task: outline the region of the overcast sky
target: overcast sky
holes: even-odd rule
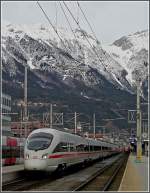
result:
[[[123,35],[127,35],[134,32],[144,30],[149,28],[148,24],[149,22],[148,17],[149,13],[148,8],[148,1],[126,1],[122,2],[114,1],[86,1],[88,2],[79,1],[81,6],[85,12],[85,13],[91,24],[99,40],[103,43],[111,43],[115,40],[123,36]],[[47,24],[47,21],[43,15],[43,14],[37,5],[35,1],[6,1],[2,3],[2,21],[8,21],[15,24],[27,24],[40,23]],[[51,1],[40,1],[41,4],[49,16],[53,24],[56,24],[56,6],[57,8],[57,22],[59,26],[64,26],[67,28],[69,28],[58,3]],[[88,26],[84,20],[80,12],[77,15],[78,11],[76,1],[72,2],[67,2],[68,6],[70,7],[76,18],[79,17],[79,22],[82,28],[90,32],[90,30]],[[72,26],[76,27],[73,20],[69,17]],[[67,13],[68,17],[70,15]]]

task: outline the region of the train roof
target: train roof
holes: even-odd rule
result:
[[[54,134],[54,135],[59,134],[59,136],[63,136],[67,135],[65,136],[70,137],[70,141],[72,139],[78,140],[82,140],[85,143],[87,140],[89,144],[94,145],[101,145],[109,147],[115,147],[118,145],[110,142],[108,142],[101,140],[97,140],[89,138],[85,138],[81,136],[70,133],[64,131],[56,130],[58,129],[46,128],[40,128],[38,129],[37,129],[31,132],[29,136],[30,138],[30,135],[34,134],[32,133],[44,132]]]
[[[37,129],[31,132],[33,133],[30,134],[34,133],[43,132],[57,134],[61,135],[64,134],[62,135],[66,134],[72,136],[74,136],[74,134],[69,133],[64,131],[56,130],[58,129],[46,128],[41,128]],[[81,136],[76,135],[77,137],[81,138]]]
[[[60,136],[64,136],[65,135],[69,137],[69,136],[73,138],[80,139],[85,139],[81,137],[82,136],[77,135],[62,131],[56,129],[48,128],[39,128],[41,129],[37,129],[33,131],[30,135],[34,133],[43,132],[50,133],[54,135],[56,135],[56,134]]]

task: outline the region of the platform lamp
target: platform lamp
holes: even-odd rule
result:
[[[134,73],[134,78],[136,82],[134,83],[136,83],[137,95],[137,107],[136,114],[137,130],[137,148],[136,157],[136,161],[140,162],[142,158],[142,149],[141,134],[141,119],[142,119],[141,115],[140,100],[140,96],[141,82],[141,78],[140,78],[141,76],[139,71],[137,70],[135,70]]]
[[[136,157],[137,161],[141,161],[142,157],[142,150],[141,135],[141,116],[140,101],[140,81],[137,81],[137,155]]]

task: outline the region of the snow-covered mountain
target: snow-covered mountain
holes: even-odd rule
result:
[[[74,78],[80,77],[85,84],[89,85],[92,82],[89,82],[87,76],[86,76],[89,69],[95,69],[110,82],[119,88],[125,90],[132,92],[131,86],[126,78],[127,72],[125,68],[116,60],[109,54],[101,48],[99,44],[92,36],[83,31],[75,29],[76,38],[69,32],[63,28],[57,29],[58,33],[63,41],[60,40],[54,31],[45,26],[41,25],[34,25],[30,26],[24,25],[13,25],[8,23],[3,25],[2,30],[2,43],[3,55],[3,59],[7,60],[6,54],[12,55],[14,50],[15,50],[24,57],[25,60],[27,60],[27,65],[32,69],[39,69],[51,71],[56,71],[62,75],[62,80],[65,81],[68,77]],[[66,56],[68,55],[71,60],[67,61]],[[97,84],[95,81],[92,84]],[[86,41],[89,40],[90,44]],[[92,77],[95,79],[97,77]],[[76,73],[78,76],[76,77]]]
[[[146,64],[148,61],[148,31],[143,31],[123,37],[117,40],[111,45],[104,45],[101,47],[99,43],[89,34],[84,31],[79,30],[75,29],[75,33],[76,39],[72,33],[67,31],[67,29],[61,28],[57,29],[58,33],[63,41],[61,41],[54,31],[47,26],[44,26],[40,24],[34,25],[15,25],[7,23],[3,23],[2,30],[2,40],[3,60],[7,60],[9,58],[5,55],[14,55],[14,50],[18,52],[16,57],[20,60],[20,59],[18,54],[22,55],[27,62],[27,65],[32,69],[39,69],[51,71],[57,71],[62,77],[63,82],[68,78],[80,78],[86,85],[92,84],[96,84],[96,81],[92,82],[93,83],[89,82],[87,76],[86,76],[89,69],[95,69],[109,81],[119,88],[131,92],[133,91],[132,87],[132,83],[134,80],[134,73],[138,70],[140,73],[143,82],[147,77],[147,68]],[[15,66],[11,67],[11,73],[15,73]],[[67,61],[66,56],[68,55],[71,60]],[[88,40],[90,44],[86,41]]]
[[[134,80],[135,82],[135,74],[138,70],[139,75],[143,82],[147,77],[148,73],[148,54],[149,42],[148,44],[149,35],[148,30],[144,30],[144,31],[134,33],[127,36],[124,36],[117,40],[113,42],[113,44],[104,46],[105,49],[111,56],[115,60],[124,67],[128,73],[126,77],[131,84]]]
[[[134,87],[131,85],[134,80],[134,75],[139,71],[143,86],[143,96],[147,96],[148,82],[148,31],[137,32],[137,33],[121,38],[110,45],[101,47],[100,43],[93,38],[91,34],[89,34],[83,30],[74,30],[76,37],[70,32],[63,28],[56,29],[61,39],[60,39],[53,30],[46,26],[40,24],[36,25],[15,25],[8,23],[3,23],[2,28],[2,36],[1,41],[2,51],[3,89],[9,93],[16,99],[21,99],[23,95],[24,66],[28,66],[28,101],[41,101],[65,103],[69,104],[68,113],[72,107],[79,112],[85,111],[87,114],[95,111],[100,118],[117,117],[111,109],[115,109],[126,108],[135,105]]]
[[[2,51],[3,71],[7,72],[11,77],[15,77],[19,71],[20,66],[15,65],[18,61],[22,66],[27,65],[32,72],[41,79],[45,81],[51,81],[50,77],[45,78],[45,76],[40,72],[48,72],[56,75],[63,84],[74,86],[74,81],[78,81],[88,86],[93,87],[97,85],[102,85],[104,80],[114,85],[116,89],[124,90],[133,93],[133,89],[132,84],[134,81],[135,74],[139,73],[144,86],[147,80],[148,74],[148,31],[142,31],[120,38],[110,45],[105,45],[101,46],[99,42],[95,40],[92,36],[83,30],[75,29],[75,36],[70,32],[63,28],[56,29],[61,39],[57,35],[54,31],[47,26],[44,26],[40,24],[34,25],[15,25],[8,23],[3,23],[2,28]],[[44,86],[45,82],[42,86]]]

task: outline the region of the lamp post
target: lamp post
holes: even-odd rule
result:
[[[141,135],[141,116],[140,101],[140,81],[138,81],[140,80],[136,81],[137,91],[137,153],[136,157],[137,161],[141,161],[142,155],[142,150]]]
[[[26,138],[27,136],[27,122],[28,118],[27,113],[27,66],[25,66],[25,70],[24,85],[24,134]]]
[[[74,122],[75,125],[75,135],[77,132],[77,115],[76,111],[74,116],[75,124]]]
[[[141,79],[140,77],[142,76],[141,71],[135,70],[133,76],[134,80],[135,80],[137,92],[136,105],[137,105],[136,114],[137,130],[137,135],[136,133],[137,139],[137,145],[136,156],[136,160],[140,162],[142,158],[142,145],[141,138],[142,140],[141,133],[141,119],[142,119],[141,115],[140,100],[140,95],[141,83]]]
[[[52,128],[53,124],[53,104],[50,104],[50,128]]]
[[[95,133],[95,112],[93,115],[93,128],[94,140],[96,138]]]

